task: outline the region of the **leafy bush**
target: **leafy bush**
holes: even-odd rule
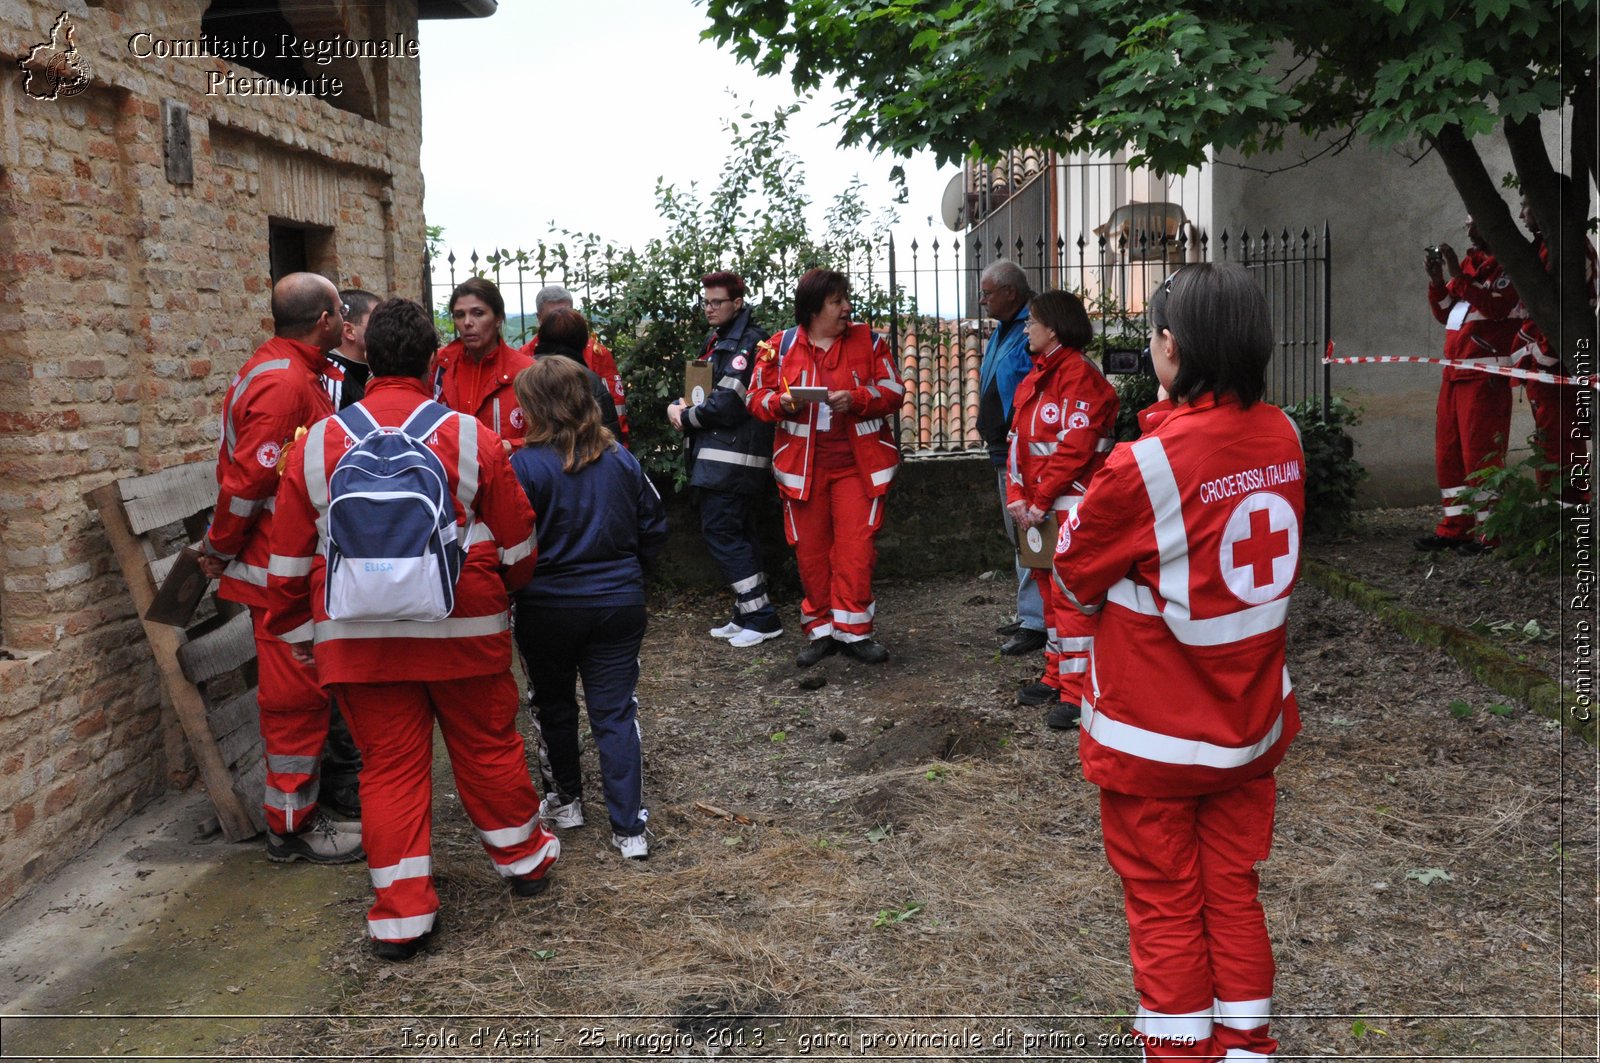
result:
[[[561,280],[576,293],[590,325],[614,352],[628,392],[633,452],[651,476],[682,481],[682,437],[669,425],[663,408],[682,391],[684,364],[701,353],[709,327],[698,304],[701,276],[714,270],[729,269],[745,278],[754,319],[772,333],[793,324],[793,293],[804,271],[820,265],[850,273],[856,320],[886,322],[891,298],[871,272],[872,256],[892,218],[876,218],[864,204],[859,178],[836,197],[826,213],[824,232],[814,235],[807,225],[803,164],[787,147],[787,123],[799,107],[791,105],[760,121],[747,112],[728,124],[720,182],[708,192],[657,182],[656,210],[666,224],[666,235],[626,248],[594,234],[561,230],[559,242],[490,254],[477,271],[499,281],[503,273]]]
[[[1328,416],[1324,420],[1321,399],[1312,396],[1284,409],[1299,427],[1306,460],[1306,533],[1314,535],[1346,530],[1351,524],[1357,486],[1368,474],[1354,458],[1354,443],[1345,428],[1359,423],[1359,411],[1335,395],[1331,400]]]
[[[1497,554],[1502,558],[1530,569],[1553,572],[1559,567],[1564,520],[1559,498],[1564,482],[1559,467],[1546,461],[1536,447],[1532,455],[1519,463],[1501,468],[1481,470],[1469,476],[1473,492],[1466,505],[1474,512],[1489,511],[1479,529],[1484,538],[1497,544]],[[1538,485],[1537,475],[1548,472],[1550,481],[1543,489]]]
[[[1140,434],[1138,419],[1139,412],[1155,402],[1159,385],[1155,376],[1149,372],[1129,375],[1120,375],[1111,378],[1119,401],[1119,407],[1115,425],[1115,437],[1118,442],[1136,440]]]

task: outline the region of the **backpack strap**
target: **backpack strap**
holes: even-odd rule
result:
[[[798,326],[793,326],[785,330],[780,341],[778,356],[780,364],[797,339],[798,331]]]
[[[333,417],[338,420],[348,436],[354,440],[359,441],[380,428],[375,419],[361,402],[357,402],[336,413]]]
[[[424,441],[441,427],[455,412],[440,403],[431,400],[420,404],[399,428],[401,432],[415,439]],[[426,423],[429,427],[416,431],[412,426]]]

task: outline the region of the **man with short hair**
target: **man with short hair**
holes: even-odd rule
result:
[[[600,377],[610,393],[615,406],[620,431],[618,441],[627,449],[630,444],[629,423],[625,388],[612,352],[591,332],[582,353],[582,362]],[[548,314],[554,310],[575,308],[572,293],[562,285],[553,284],[542,287],[535,297],[535,312],[541,325]],[[532,357],[536,355],[539,338],[537,334],[520,350],[522,354]]]
[[[1016,545],[1018,533],[1006,507],[1007,436],[1010,430],[1015,391],[1032,366],[1026,336],[1030,288],[1025,272],[1015,263],[1002,258],[990,264],[980,275],[980,304],[996,322],[980,367],[980,396],[977,425],[995,472],[1006,536]],[[999,651],[1006,656],[1026,656],[1039,652],[1047,642],[1042,598],[1031,572],[1016,555],[1014,563],[1017,579],[1016,601],[1017,621],[1003,626],[998,632],[1009,636]],[[1024,688],[1024,694],[1036,698],[1028,704],[1048,704],[1056,695],[1040,682]]]
[[[224,395],[218,473],[219,491],[212,524],[202,542],[202,570],[221,581],[219,596],[249,607],[257,650],[260,726],[266,761],[264,812],[268,828],[267,856],[275,862],[347,863],[362,857],[359,826],[319,813],[320,761],[329,728],[329,703],[313,666],[293,659],[288,646],[266,630],[271,533],[281,457],[310,426],[334,412],[321,380],[327,352],[339,342],[343,329],[342,303],[332,282],[314,273],[293,273],[276,282],[270,295],[274,334],[243,366]]]
[[[702,277],[702,308],[712,329],[699,362],[711,369],[712,389],[708,395],[679,397],[667,409],[670,424],[685,434],[691,486],[698,489],[702,533],[714,562],[736,597],[730,622],[709,631],[712,637],[726,640],[735,648],[746,648],[783,635],[781,623],[768,597],[761,546],[754,513],[754,502],[772,491],[771,463],[774,427],[753,417],[745,404],[758,346],[768,335],[754,320],[745,302],[746,284],[737,274],[719,270]]]
[[[368,316],[380,300],[376,294],[360,289],[350,288],[339,291],[343,306],[344,322],[339,346],[328,353],[324,376],[325,387],[336,410],[340,410],[362,399],[368,375],[365,334]]]
[[[534,897],[546,890],[561,843],[540,824],[539,800],[528,771],[524,741],[517,728],[518,690],[511,672],[510,592],[528,582],[535,564],[534,514],[497,437],[470,414],[453,412],[432,400],[425,378],[439,341],[430,314],[417,303],[392,298],[373,310],[369,324],[371,383],[359,407],[315,425],[287,461],[271,543],[271,605],[267,626],[300,659],[317,661],[322,678],[339,701],[363,753],[363,819],[374,899],[366,921],[375,954],[386,960],[408,960],[432,935],[439,903],[431,866],[432,736],[436,721],[449,753],[459,799],[498,875],[516,897]],[[448,519],[463,552],[443,619],[415,619],[419,579],[388,582],[385,574],[422,558],[400,556],[329,568],[342,534],[334,506],[408,505],[393,495],[341,494],[344,476],[356,476],[367,449],[344,464],[362,429],[443,475]],[[403,509],[385,514],[397,526],[413,514]],[[359,596],[365,608],[341,614]]]

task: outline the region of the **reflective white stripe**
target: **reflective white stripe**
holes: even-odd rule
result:
[[[745,397],[747,390],[745,385],[738,377],[732,376],[728,376],[719,380],[716,386],[736,392],[741,398]]]
[[[1043,442],[1030,442],[1028,445],[1029,455],[1039,457],[1044,457],[1052,455],[1057,451],[1059,444],[1054,441],[1047,441]]]
[[[440,639],[476,637],[495,635],[510,630],[509,611],[488,616],[457,618],[453,617],[438,621],[318,621],[315,625],[315,639],[317,643],[348,638],[393,639],[401,638]]]
[[[1289,696],[1293,689],[1288,670],[1285,664],[1282,674],[1281,697],[1285,699]]]
[[[760,588],[764,582],[764,573],[759,572],[749,577],[731,584],[732,590],[737,594],[745,594]]]
[[[1272,748],[1282,733],[1283,719],[1281,712],[1262,739],[1246,747],[1226,747],[1194,739],[1186,739],[1159,733],[1116,720],[1096,711],[1086,703],[1082,713],[1082,729],[1102,745],[1119,752],[1160,763],[1187,766],[1202,766],[1226,770],[1248,765]]]
[[[230,460],[234,460],[237,441],[237,428],[233,422],[233,412],[252,381],[259,375],[264,372],[288,369],[292,362],[286,358],[266,361],[255,367],[248,375],[238,378],[232,389],[232,393],[224,411],[223,419],[224,433]]]
[[[869,435],[880,431],[883,426],[883,420],[880,418],[873,418],[857,422],[854,429],[856,435]]]
[[[484,522],[473,522],[462,539],[463,550],[469,550],[478,544],[495,541],[493,533]]]
[[[1256,1000],[1230,1002],[1214,999],[1213,1010],[1216,1023],[1237,1030],[1246,1031],[1270,1024],[1272,1001],[1270,997]]]
[[[314,776],[307,785],[292,793],[288,793],[269,786],[264,787],[263,802],[266,806],[290,813],[306,808],[316,803],[320,790],[319,780]],[[291,816],[288,824],[293,828],[293,821]]]
[[[266,587],[268,582],[268,569],[260,566],[247,565],[235,559],[229,563],[224,573],[227,577],[256,586]]]
[[[891,378],[885,378],[876,382],[877,386],[889,391],[891,391],[903,396],[905,393],[905,387],[899,382]]]
[[[702,428],[697,415],[695,407],[689,407],[682,412],[681,417],[683,422],[694,428]]]
[[[535,545],[535,538],[531,536],[522,542],[508,549],[500,551],[500,563],[505,566],[511,566],[530,556],[533,552]]]
[[[1168,1014],[1151,1011],[1141,1006],[1132,1025],[1134,1030],[1148,1037],[1175,1040],[1187,1040],[1193,1043],[1209,1039],[1212,1029],[1212,1013],[1210,1009],[1193,1013]]]
[[[311,775],[316,773],[319,758],[315,756],[283,755],[274,755],[268,754],[265,759],[268,771],[274,773]]]
[[[831,616],[834,623],[838,624],[851,623],[858,624],[869,623],[873,620],[875,613],[875,602],[870,604],[867,610],[858,612],[835,609],[831,609]]]
[[[280,641],[295,644],[313,641],[314,631],[312,621],[308,621],[279,636]]]
[[[803,476],[786,473],[780,470],[775,469],[774,474],[776,481],[780,484],[787,487],[798,490],[803,490],[805,484],[805,480]]]
[[[781,422],[781,427],[792,436],[799,438],[804,438],[809,437],[811,430],[809,423],[805,423],[785,420]]]
[[[268,574],[286,578],[300,577],[309,575],[312,569],[313,557],[309,556],[292,557],[273,554],[269,556]]]
[[[1457,516],[1466,514],[1468,511],[1468,507],[1461,505],[1451,505],[1442,507],[1444,516]]]
[[[230,514],[237,517],[246,518],[253,516],[265,509],[271,499],[248,500],[238,497],[233,497],[229,499],[228,509]]]
[[[880,486],[889,483],[894,478],[896,471],[896,466],[890,466],[889,468],[872,473],[870,480],[874,486]]]
[[[879,389],[875,386],[869,386],[865,389],[873,401],[881,401],[882,395]]]
[[[878,518],[878,512],[881,500],[880,498],[873,498],[869,511],[867,526],[870,528],[876,525]]]
[[[1064,510],[1068,510],[1076,506],[1081,502],[1082,498],[1081,493],[1076,495],[1066,495],[1058,496],[1052,501],[1051,509],[1058,511]]]
[[[1173,616],[1170,601],[1166,613],[1159,608],[1148,588],[1124,578],[1113,585],[1107,593],[1107,601],[1141,615],[1161,617],[1175,638],[1188,646],[1209,646],[1222,645],[1275,630],[1285,623],[1290,599],[1285,597],[1214,618],[1190,619]]]
[[[505,848],[527,840],[533,835],[539,817],[536,815],[522,825],[517,826],[478,831],[481,839],[488,845],[498,848]]]
[[[1096,453],[1105,453],[1110,451],[1114,448],[1116,441],[1114,437],[1101,437],[1096,441],[1095,450]]]
[[[807,633],[810,640],[814,641],[823,637],[833,636],[835,631],[831,623],[824,623],[819,626],[808,629]]]
[[[1229,1060],[1274,1060],[1278,1057],[1274,1054],[1263,1054],[1239,1048],[1229,1048],[1222,1057],[1223,1063]]]
[[[318,422],[312,426],[305,441],[303,467],[308,497],[316,513],[316,526],[319,544],[326,544],[328,536],[327,515],[329,500],[327,491],[328,479],[325,461],[326,428],[333,417]]]
[[[1093,647],[1093,636],[1085,636],[1083,637],[1064,637],[1059,640],[1063,652],[1079,652],[1086,653]]]
[[[626,403],[614,403],[619,418],[626,416],[628,409]]]
[[[1441,496],[1445,499],[1451,499],[1456,497],[1463,493],[1468,489],[1464,486],[1458,486],[1450,488],[1441,489]]]
[[[427,878],[431,876],[431,856],[405,858],[393,865],[386,867],[369,867],[369,876],[374,889],[384,889],[403,879]]]
[[[1154,531],[1159,553],[1159,590],[1167,605],[1167,613],[1184,620],[1189,614],[1189,573],[1187,540],[1178,488],[1160,437],[1152,436],[1136,442],[1131,446],[1154,514]]]
[[[473,513],[480,475],[477,455],[479,423],[475,417],[457,413],[456,418],[459,430],[458,482],[456,496],[462,507],[462,512],[469,515]]]
[[[760,469],[768,468],[771,463],[770,458],[751,455],[739,452],[707,446],[703,446],[696,454],[697,461],[702,459]]]
[[[746,601],[742,600],[737,602],[737,610],[742,613],[753,613],[767,607],[770,603],[770,598],[764,594],[757,598]]]
[[[1063,657],[1058,666],[1058,674],[1064,675],[1073,674],[1080,674],[1087,671],[1087,657]]]
[[[496,869],[502,878],[517,877],[531,873],[547,861],[558,857],[560,852],[560,841],[553,837],[535,853],[508,864],[496,864]]]
[[[382,940],[401,941],[413,939],[432,930],[435,922],[435,912],[426,915],[400,918],[368,920],[369,933],[371,937]]]

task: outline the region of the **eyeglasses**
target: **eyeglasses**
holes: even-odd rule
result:
[[[699,303],[704,309],[711,310],[716,310],[736,300],[732,299],[708,299],[702,298]]]
[[[1163,286],[1163,293],[1167,295],[1172,295],[1172,287],[1174,279],[1183,271],[1181,267],[1166,277]]]
[[[341,302],[340,306],[341,314],[344,317],[348,318],[351,313],[351,308],[349,304],[345,302]]]

